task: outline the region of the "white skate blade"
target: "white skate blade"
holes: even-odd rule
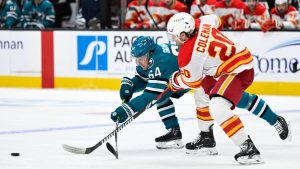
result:
[[[168,142],[156,142],[156,145],[157,149],[180,149],[184,147],[183,143],[181,139],[177,140],[173,140]]]
[[[205,148],[204,146],[204,148],[193,150],[186,149],[186,154],[198,154],[213,155],[218,155],[218,152],[216,148],[215,147],[211,148]]]
[[[237,160],[238,163],[242,165],[248,165],[257,164],[261,164],[265,162],[261,159],[260,155],[255,155],[250,158],[247,156],[239,157]]]

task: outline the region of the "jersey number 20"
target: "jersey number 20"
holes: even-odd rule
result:
[[[229,58],[235,54],[236,48],[234,47],[234,43],[216,29],[212,29],[212,35],[214,38],[214,40],[210,42],[208,49],[208,52],[210,56],[214,58],[217,56],[219,56],[220,60],[225,61]]]

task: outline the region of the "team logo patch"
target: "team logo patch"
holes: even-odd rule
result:
[[[78,36],[77,39],[77,56],[78,60],[77,62],[78,70],[108,70],[108,63],[107,48],[108,50],[107,41],[107,36]]]
[[[148,69],[152,67],[154,63],[154,61],[151,57],[149,60],[149,65]]]

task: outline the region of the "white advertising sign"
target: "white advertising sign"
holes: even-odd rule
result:
[[[163,31],[149,31],[145,32],[129,31],[55,31],[54,35],[55,73],[56,77],[121,77],[125,75],[133,74],[135,69],[135,64],[131,61],[130,52],[130,48],[133,41],[137,36],[144,35],[154,36],[155,41],[162,43],[167,42],[166,33]],[[225,32],[226,35],[234,41],[243,43],[248,47],[255,58],[256,81],[277,81],[300,82],[300,32],[270,32],[266,33],[258,32]]]
[[[225,34],[236,42],[240,42],[247,46],[250,50],[255,59],[255,81],[261,81],[294,82],[300,82],[300,32],[270,32],[266,33],[258,32],[226,32]]]
[[[122,76],[134,73],[135,68],[135,64],[132,62],[130,54],[130,48],[132,43],[137,36],[144,35],[153,36],[156,42],[162,43],[167,41],[165,34],[165,32],[145,32],[123,31],[115,32],[117,31],[54,31],[54,39],[55,73],[56,77],[122,77]]]
[[[4,31],[0,31],[0,75],[4,75],[36,76],[40,76],[41,68],[41,31],[6,31],[2,30]]]

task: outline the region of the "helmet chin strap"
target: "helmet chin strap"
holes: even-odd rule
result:
[[[175,42],[178,46],[182,46],[185,41],[181,41],[179,38],[175,38],[174,40]]]

